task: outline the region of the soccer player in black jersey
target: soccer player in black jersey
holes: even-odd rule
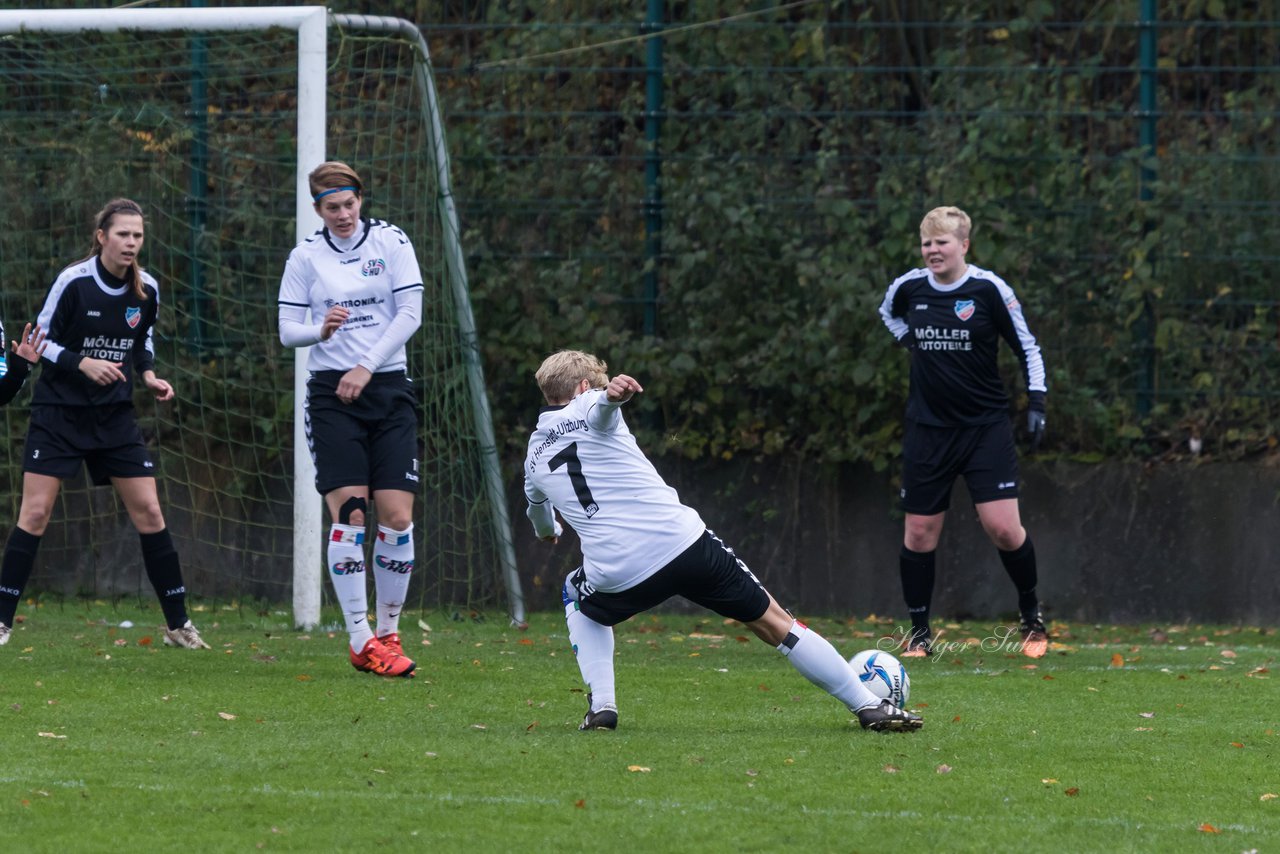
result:
[[[109,201],[95,219],[90,256],[65,268],[55,280],[37,319],[47,333],[42,358],[45,363],[33,394],[31,419],[25,444],[23,492],[19,518],[7,541],[0,570],[0,644],[8,642],[17,609],[63,480],[74,475],[84,463],[95,485],[113,484],[140,536],[144,567],[160,601],[167,625],[163,636],[166,645],[195,649],[208,647],[188,618],[179,559],[159,504],[153,465],[134,414],[132,377],[136,374],[160,402],[174,398],[172,385],[155,375],[151,332],[158,313],[158,285],[136,260],[145,239],[142,208],[129,199]]]
[[[0,378],[0,406],[8,404],[16,395],[25,383],[32,365],[38,361],[44,348],[45,334],[38,324],[33,329],[32,324],[27,323],[20,338],[11,341],[11,350],[5,352],[5,358],[3,374]],[[4,329],[0,324],[0,351],[4,351]]]
[[[1028,398],[1028,426],[1034,448],[1045,429],[1045,372],[1040,350],[1011,287],[993,273],[966,262],[972,220],[957,207],[940,207],[929,212],[920,224],[921,255],[926,266],[901,275],[889,287],[880,308],[881,318],[898,341],[911,352],[910,383],[903,448],[901,506],[907,516],[899,569],[912,626],[904,641],[906,657],[929,656],[932,644],[929,614],[935,578],[935,555],[955,478],[964,476],[980,522],[995,546],[1017,591],[1023,654],[1037,659],[1046,653],[1048,642],[1037,595],[1037,567],[1033,545],[1020,519],[1018,500],[1018,460],[1008,413],[1009,401],[997,364],[998,343],[1003,338],[1022,362]]]

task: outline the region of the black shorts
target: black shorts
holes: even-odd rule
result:
[[[973,502],[979,504],[1018,496],[1018,463],[1012,428],[1007,418],[994,423],[964,427],[943,427],[920,424],[908,419],[903,444],[903,468],[900,506],[904,512],[919,515],[933,515],[948,510],[952,486],[958,476],[963,476]]]
[[[371,491],[391,489],[418,493],[420,480],[417,435],[418,427],[412,383],[402,371],[375,373],[358,398],[351,404],[341,403],[334,392],[344,371],[313,372],[309,381],[305,424],[308,443],[316,470],[316,488],[322,495],[344,486],[368,486]]]
[[[49,405],[33,406],[25,445],[23,471],[65,480],[74,477],[84,462],[93,484],[105,485],[114,477],[155,477],[155,466],[147,450],[131,404],[122,403],[109,406],[80,407]]]
[[[745,564],[710,530],[703,533],[691,546],[653,575],[628,590],[610,592],[588,591],[584,596],[585,573],[581,568],[571,576],[580,610],[593,620],[604,625],[612,626],[678,595],[726,617],[746,623],[759,619],[769,608],[769,595]]]

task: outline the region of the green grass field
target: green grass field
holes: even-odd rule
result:
[[[420,662],[416,679],[387,680],[354,671],[345,659],[345,635],[295,632],[285,613],[213,608],[194,614],[213,652],[163,648],[155,610],[69,603],[19,611],[25,619],[0,654],[0,710],[4,748],[0,774],[0,813],[8,851],[296,850],[579,851],[631,848],[636,851],[1280,851],[1280,694],[1273,669],[1280,643],[1276,631],[1193,626],[1127,627],[1054,624],[1057,641],[1047,657],[1034,663],[1001,647],[988,624],[947,625],[942,654],[909,664],[912,707],[927,718],[915,734],[869,734],[833,699],[804,681],[781,656],[719,617],[647,614],[618,628],[619,731],[578,733],[585,700],[559,614],[534,614],[526,632],[495,622],[451,622],[440,614],[406,616],[406,648]],[[893,630],[887,622],[808,620],[848,656]]]

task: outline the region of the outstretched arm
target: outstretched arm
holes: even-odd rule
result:
[[[605,388],[605,399],[597,401],[588,412],[587,421],[591,429],[606,432],[613,430],[621,417],[620,407],[638,393],[643,392],[642,386],[633,378],[623,373],[612,378]]]

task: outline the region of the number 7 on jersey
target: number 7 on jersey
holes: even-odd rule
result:
[[[599,508],[593,497],[589,486],[583,473],[577,450],[577,442],[572,442],[548,461],[549,470],[553,472],[563,466],[567,468],[570,480],[576,495],[588,518],[594,516]]]

